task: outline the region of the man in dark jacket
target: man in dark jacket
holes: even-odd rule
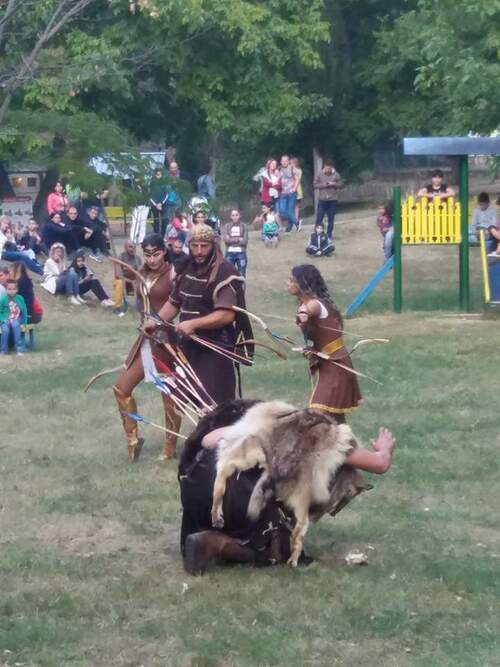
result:
[[[167,202],[169,193],[169,189],[165,181],[162,170],[158,168],[155,172],[150,184],[150,201],[153,218],[153,227],[154,233],[160,234],[164,238],[168,221],[167,216]]]
[[[80,217],[76,206],[71,206],[68,211],[66,221],[73,229],[74,235],[78,242],[78,247],[85,247],[90,248],[91,252],[90,257],[97,261],[102,261],[99,254],[106,255],[110,255],[107,246],[106,238],[97,219],[97,213],[94,221],[89,217],[85,220]],[[90,211],[94,211],[91,207]]]
[[[321,224],[326,213],[328,222],[327,231],[327,235],[331,240],[333,233],[335,216],[338,200],[338,192],[342,186],[341,178],[330,160],[325,160],[321,171],[314,179],[314,187],[318,192],[318,203],[316,220],[316,224]]]
[[[42,239],[46,246],[49,250],[54,243],[60,243],[65,247],[67,255],[70,255],[78,248],[79,234],[75,232],[72,225],[68,222],[63,221],[61,213],[55,212],[45,223],[42,229]]]

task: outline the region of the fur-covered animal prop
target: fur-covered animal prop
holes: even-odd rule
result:
[[[296,522],[290,538],[291,555],[288,562],[295,567],[302,551],[303,541],[309,525],[310,518],[315,519],[330,510],[339,511],[340,507],[332,506],[332,487],[335,474],[343,464],[347,455],[357,445],[349,425],[338,425],[333,417],[311,409],[299,410],[282,401],[256,403],[225,433],[217,448],[217,471],[213,490],[212,524],[220,529],[224,524],[222,505],[227,480],[236,471],[245,471],[259,464],[264,471],[254,489],[249,502],[248,515],[252,520],[256,520],[269,500],[274,497],[293,512]]]

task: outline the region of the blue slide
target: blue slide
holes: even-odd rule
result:
[[[493,258],[493,260],[488,262],[488,268],[490,288],[490,304],[500,304],[500,259]]]
[[[345,313],[347,317],[353,315],[356,311],[366,300],[385,276],[393,269],[394,263],[394,256],[391,256],[362,289],[357,295],[347,309]]]

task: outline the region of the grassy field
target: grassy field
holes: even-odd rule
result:
[[[318,561],[308,569],[218,567],[202,578],[189,578],[183,571],[178,549],[180,514],[175,463],[157,463],[162,434],[145,430],[147,442],[139,464],[130,466],[108,376],[84,394],[85,380],[100,369],[118,365],[134,339],[135,316],[120,319],[96,306],[76,308],[42,294],[46,315],[38,335],[38,350],[32,355],[0,359],[1,428],[0,527],[0,665],[172,667],[320,666],[341,665],[400,667],[490,667],[500,664],[500,508],[497,351],[500,341],[498,320],[488,314],[467,318],[457,315],[457,249],[405,250],[405,314],[392,315],[390,278],[346,328],[361,335],[392,338],[390,346],[364,348],[355,358],[356,367],[384,383],[363,382],[364,406],[349,419],[356,433],[366,443],[382,424],[394,430],[399,442],[393,469],[384,477],[370,479],[376,486],[334,519],[326,518],[309,530],[306,547]],[[381,262],[380,242],[372,217],[338,225],[336,257],[318,262],[339,304],[344,308]],[[277,251],[262,248],[255,237],[250,248],[248,303],[253,312],[292,319],[295,305],[283,289],[291,265],[304,261],[304,232],[287,236]],[[255,367],[244,372],[245,395],[265,398],[282,397],[304,406],[310,393],[305,361],[299,356],[283,362],[260,349]],[[160,399],[150,386],[137,390],[142,415],[161,420]],[[346,567],[337,558],[353,547],[369,553],[368,567]],[[479,259],[472,251],[473,306],[481,313]],[[292,321],[265,318],[276,330],[298,336]],[[111,284],[107,266],[95,269]]]

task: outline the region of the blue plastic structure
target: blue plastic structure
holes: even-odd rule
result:
[[[345,313],[347,317],[353,315],[356,311],[366,300],[385,276],[393,269],[394,263],[394,256],[391,256],[362,289],[357,295],[348,307]]]

